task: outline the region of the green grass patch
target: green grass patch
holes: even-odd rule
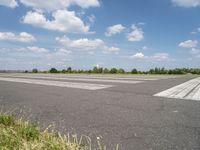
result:
[[[104,150],[107,148],[106,147],[102,145],[99,139],[97,137],[97,148],[92,148],[91,140],[89,137],[83,136],[78,139],[77,135],[61,135],[60,133],[53,131],[48,128],[42,131],[37,124],[31,123],[22,119],[19,119],[13,115],[2,113],[0,113],[0,149],[3,150]],[[118,149],[118,144],[117,147],[113,149]],[[87,141],[85,142],[82,141]]]

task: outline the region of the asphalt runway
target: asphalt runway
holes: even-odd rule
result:
[[[26,74],[1,74],[0,76],[0,106],[5,110],[23,110],[30,119],[40,121],[43,126],[53,123],[63,133],[76,133],[80,135],[89,135],[94,142],[96,137],[102,137],[102,142],[106,144],[109,150],[113,144],[120,144],[122,150],[200,150],[200,79],[196,76],[136,76],[86,75]]]

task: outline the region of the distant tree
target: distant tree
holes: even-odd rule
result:
[[[133,68],[135,69],[132,69],[131,73],[133,74],[137,74],[138,73],[137,69]]]
[[[103,68],[101,67],[99,68],[98,69],[98,73],[103,73]]]
[[[164,66],[162,69],[161,67],[160,74],[167,74],[168,72],[169,71],[165,70]]]
[[[28,70],[25,70],[24,73],[28,73]]]
[[[101,66],[100,68],[95,66],[92,71],[94,73],[103,73],[103,68]]]
[[[58,73],[58,70],[56,68],[52,68],[48,71],[51,73]]]
[[[68,71],[64,69],[60,72],[65,73]]]
[[[118,69],[117,73],[122,74],[126,73],[125,72],[125,70],[121,68],[119,69]]]
[[[116,74],[118,70],[115,68],[111,68],[110,73],[112,74]]]
[[[168,70],[168,74],[173,74],[173,70]]]
[[[98,73],[98,68],[95,66],[92,71],[94,73]]]
[[[32,69],[32,73],[38,73],[38,71],[35,67],[35,69]]]
[[[105,68],[104,67],[103,73],[107,74],[108,72],[109,74],[109,69]]]
[[[67,70],[68,73],[71,73],[72,72],[72,68],[70,67],[68,67]]]
[[[154,71],[155,74],[158,74],[159,72],[159,68],[156,67]]]
[[[91,74],[92,72],[92,70],[88,70],[88,73]]]

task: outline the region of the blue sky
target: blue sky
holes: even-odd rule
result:
[[[125,0],[51,0],[47,1],[27,0],[0,0],[0,69],[29,69],[36,68],[43,70],[55,67],[59,69],[63,69],[69,66],[78,69],[89,69],[97,65],[103,67],[114,67],[123,68],[127,70],[134,68],[145,70],[156,67],[174,68],[179,67],[199,67],[200,61],[200,47],[198,42],[200,35],[200,21],[199,17],[200,11],[200,0]]]

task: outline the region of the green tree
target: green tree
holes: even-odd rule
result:
[[[98,73],[98,68],[95,66],[92,71],[94,73]]]
[[[70,67],[68,67],[67,70],[68,73],[71,73],[72,72],[72,68]]]
[[[137,69],[133,68],[135,69],[132,69],[131,73],[133,74],[137,74],[138,73]]]
[[[110,73],[112,74],[116,74],[118,70],[115,68],[111,68]]]
[[[125,72],[125,70],[121,68],[119,69],[118,69],[117,73],[122,74],[126,73]]]
[[[58,70],[56,68],[52,68],[48,71],[51,73],[58,73]]]
[[[64,73],[68,72],[64,69],[60,72]]]
[[[36,68],[32,70],[32,73],[38,73],[38,70]]]
[[[108,72],[109,74],[109,69],[105,68],[104,67],[103,73],[107,74]]]

